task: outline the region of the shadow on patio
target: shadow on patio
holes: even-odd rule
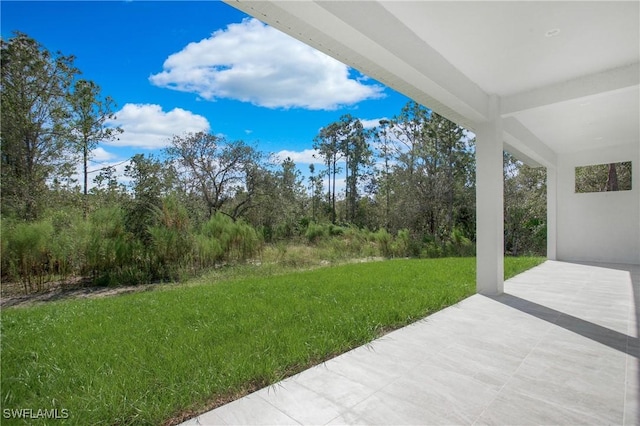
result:
[[[561,312],[521,298],[508,294],[497,296],[494,299],[506,305],[553,324],[609,347],[638,358],[638,351],[632,349],[638,347],[638,338],[630,336],[571,315],[565,314]]]

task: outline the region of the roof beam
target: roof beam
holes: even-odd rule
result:
[[[501,113],[502,117],[508,117],[520,112],[562,102],[599,95],[605,93],[640,86],[640,63],[635,63],[629,65],[578,78],[572,80],[551,85],[530,91],[508,96],[502,98]]]
[[[556,165],[556,153],[551,149],[538,138],[527,128],[514,117],[508,117],[503,119],[503,127],[505,150],[509,152],[528,165],[534,167],[544,166],[545,167],[551,167]]]
[[[454,121],[479,122],[488,120],[488,96],[472,81],[450,63],[438,52],[406,26],[394,13],[392,8],[395,4],[385,4],[375,1],[369,1],[364,5],[360,2],[321,1],[317,3],[366,37],[378,46],[391,53],[397,58],[396,62],[385,63],[386,67],[405,80],[419,82],[418,87],[421,92],[434,98],[440,103],[452,109],[462,117]],[[366,13],[367,19],[362,19],[363,13]],[[398,45],[398,40],[402,40],[402,45]]]

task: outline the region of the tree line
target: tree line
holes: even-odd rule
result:
[[[475,167],[473,134],[416,102],[409,101],[395,117],[381,120],[375,128],[365,128],[361,120],[348,114],[322,128],[312,142],[318,163],[310,165],[307,179],[290,158],[278,159],[243,141],[229,141],[208,131],[175,135],[159,156],[136,154],[129,160],[124,172],[128,185],[123,184],[114,167],[104,167],[92,173],[88,168],[92,150],[100,143],[117,138],[123,129],[106,125],[114,115],[115,101],[102,93],[97,83],[81,78],[73,57],[51,52],[25,34],[17,33],[1,45],[1,163],[2,267],[4,279],[22,280],[27,291],[36,290],[53,277],[87,276],[97,282],[144,282],[160,279],[176,279],[185,271],[196,271],[225,261],[250,259],[264,244],[297,241],[313,244],[324,238],[360,238],[361,244],[373,246],[371,253],[387,256],[426,256],[473,255],[475,235]],[[511,254],[545,254],[545,170],[529,168],[505,153],[505,248]],[[74,177],[80,165],[81,179]]]

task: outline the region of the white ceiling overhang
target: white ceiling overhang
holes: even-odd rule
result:
[[[498,96],[503,123],[505,148],[530,164],[553,166],[557,154],[631,143],[640,143],[640,1],[493,2],[477,1],[263,1],[225,0],[229,4],[298,39],[400,92],[470,130],[490,118],[490,97]]]

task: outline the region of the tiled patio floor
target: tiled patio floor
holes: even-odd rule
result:
[[[456,305],[288,379],[188,421],[185,425],[212,424],[487,424],[516,425],[640,424],[640,354],[638,312],[640,301],[640,267],[625,265],[591,265],[549,261],[506,282],[504,295],[494,298],[475,295]]]

